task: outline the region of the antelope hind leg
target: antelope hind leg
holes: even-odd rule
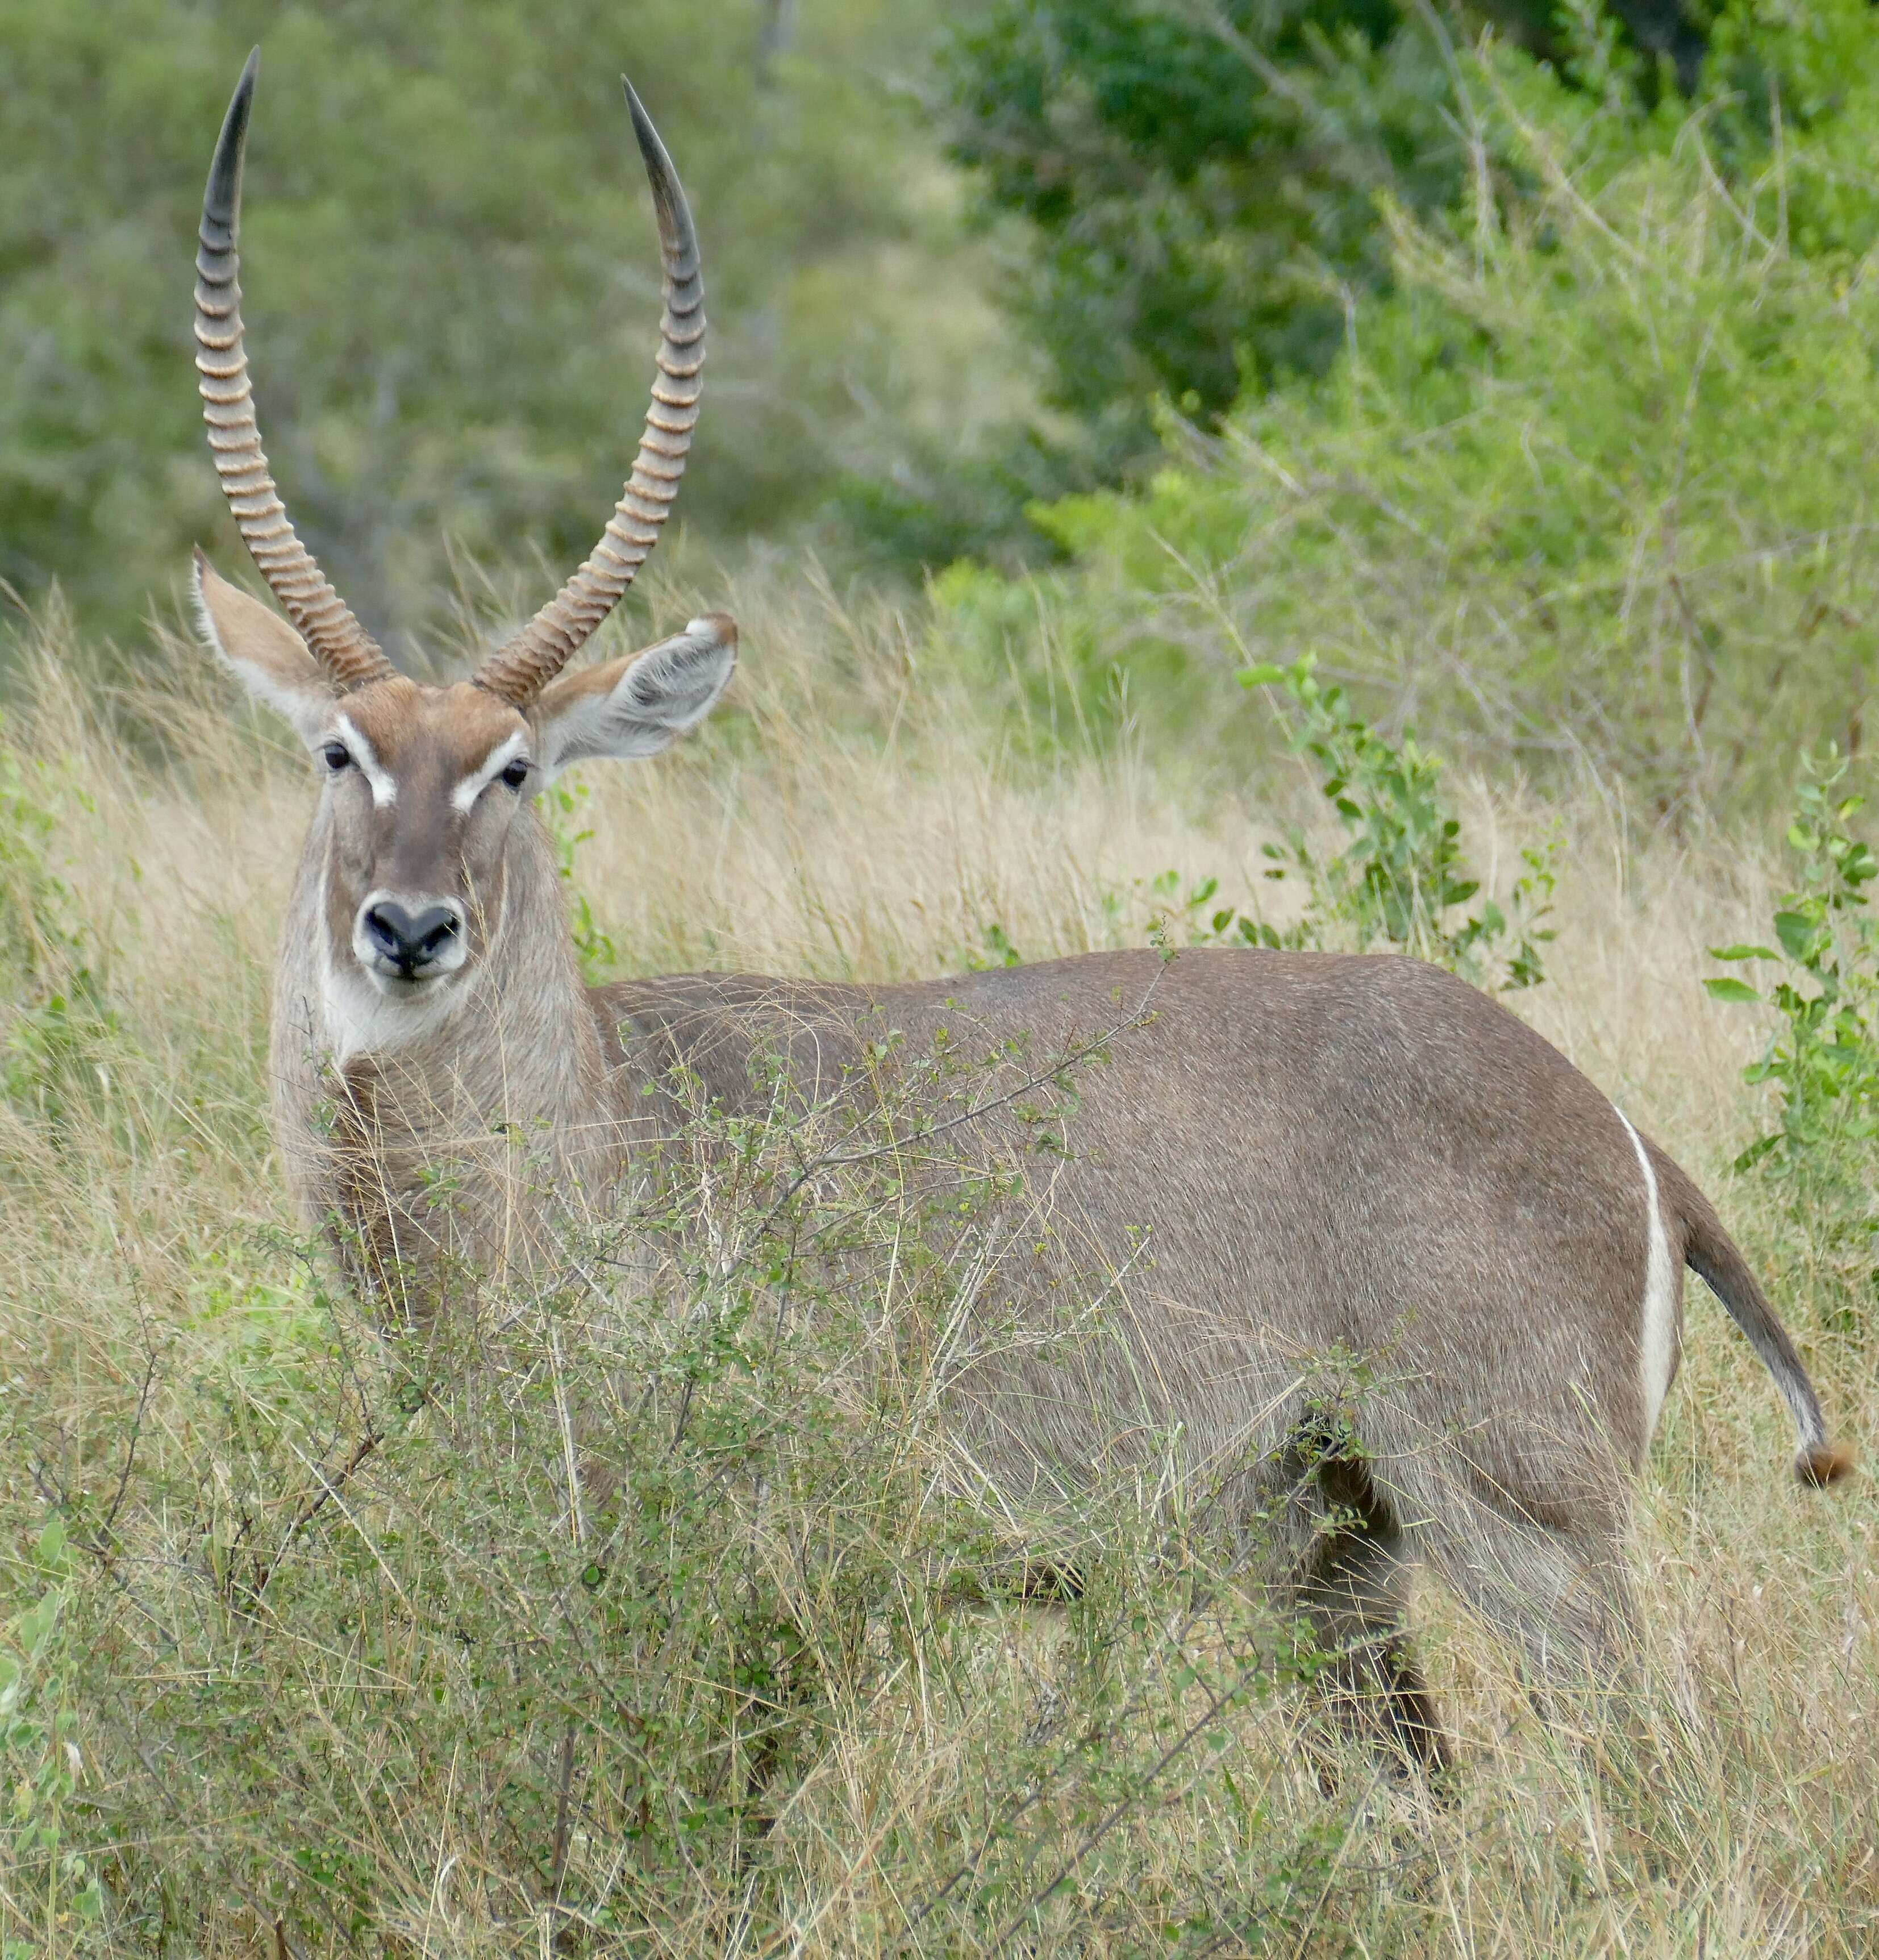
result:
[[[1375,1487],[1368,1464],[1355,1457],[1321,1461],[1295,1488],[1292,1526],[1302,1534],[1292,1581],[1294,1596],[1325,1662],[1314,1685],[1337,1726],[1381,1751],[1386,1760],[1426,1776],[1447,1768],[1452,1755],[1433,1699],[1413,1653],[1407,1631],[1408,1592],[1414,1556],[1391,1503]]]
[[[1588,1694],[1607,1704],[1623,1698],[1633,1684],[1636,1618],[1623,1564],[1620,1521],[1598,1508],[1573,1525],[1545,1522],[1477,1500],[1461,1504],[1457,1514],[1466,1529],[1447,1530],[1429,1547],[1432,1564],[1449,1586],[1496,1632],[1516,1645],[1525,1659],[1526,1692],[1544,1718],[1556,1721],[1566,1701]]]
[[[1321,1652],[1329,1658],[1316,1683],[1339,1726],[1374,1745],[1388,1759],[1424,1775],[1435,1776],[1449,1767],[1452,1753],[1434,1701],[1411,1648],[1407,1631],[1407,1591],[1411,1569],[1394,1522],[1375,1508],[1362,1524],[1325,1535],[1299,1598]]]

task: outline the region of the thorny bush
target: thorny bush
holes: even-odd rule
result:
[[[816,1112],[790,1107],[779,1070],[760,1118],[695,1107],[624,1218],[571,1236],[564,1270],[530,1287],[490,1283],[480,1308],[424,1335],[383,1335],[329,1292],[310,1248],[259,1245],[246,1339],[204,1374],[143,1305],[99,1338],[117,1382],[110,1420],[69,1427],[57,1379],[16,1376],[5,1405],[46,1519],[37,1558],[21,1567],[3,1682],[16,1824],[3,1863],[33,1908],[34,1950],[159,1953],[256,1936],[294,1953],[365,1941],[395,1953],[475,1927],[483,1952],[535,1951],[551,1933],[587,1952],[715,1950],[795,1925],[830,1845],[867,1844],[873,1873],[852,1910],[898,1950],[990,1950],[1019,1935],[1247,1948],[1321,1912],[1337,1880],[1327,1816],[1282,1822],[1234,1782],[1248,1717],[1280,1678],[1310,1673],[1312,1658],[1235,1582],[1238,1550],[1167,1497],[1166,1462],[1095,1480],[1076,1502],[1029,1517],[980,1483],[953,1443],[951,1384],[1007,1341],[1063,1354],[1105,1338],[1102,1277],[1043,1319],[1010,1312],[1008,1273],[1052,1228],[1031,1188],[1075,1084],[1070,1062],[968,1054],[963,1042],[930,1058],[879,1055],[880,1094]],[[850,1806],[882,1764],[931,1758],[920,1806],[858,1820]],[[1013,1068],[1032,1076],[1009,1150],[984,1150],[974,1115]],[[1061,1633],[1040,1634],[1022,1596],[1055,1577]],[[1171,1860],[1148,1825],[1189,1806],[1197,1825]],[[987,1665],[1018,1644],[1022,1672]]]

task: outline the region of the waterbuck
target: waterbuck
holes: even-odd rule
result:
[[[529,624],[456,685],[424,686],[397,673],[327,582],[291,527],[261,449],[243,348],[235,250],[241,160],[256,69],[251,57],[221,130],[203,208],[195,327],[211,444],[231,511],[286,619],[196,561],[202,630],[230,670],[299,733],[320,784],[281,943],[272,1013],[273,1124],[297,1202],[381,1300],[434,1312],[452,1270],[524,1266],[545,1252],[571,1202],[606,1214],[659,1117],[674,1061],[717,1104],[749,1107],[773,1055],[803,1098],[858,1096],[902,1058],[947,1045],[1022,1058],[1102,1048],[1080,1074],[1041,1186],[1108,1269],[1126,1309],[1109,1357],[1066,1368],[1033,1345],[968,1380],[987,1458],[1015,1481],[1074,1478],[1136,1423],[1178,1437],[1181,1461],[1252,1513],[1278,1511],[1293,1596],[1410,1752],[1440,1755],[1435,1721],[1401,1637],[1407,1570],[1420,1558],[1544,1662],[1603,1655],[1625,1616],[1620,1552],[1629,1473],[1641,1465],[1678,1363],[1683,1267],[1711,1285],[1773,1376],[1798,1427],[1799,1480],[1823,1485],[1848,1472],[1792,1342],[1705,1196],[1591,1081],[1510,1013],[1455,977],[1410,959],[1227,950],[1102,954],[879,988],[703,974],[584,987],[536,793],[577,760],[649,758],[705,716],[733,675],[736,630],[716,615],[641,653],[568,671],[650,550],[677,488],[698,412],[704,325],[693,223],[666,150],[630,85],[626,97],[653,190],[663,252],[664,304],[652,402],[630,480],[595,552]],[[1319,1388],[1326,1356],[1362,1358],[1369,1386],[1331,1422]],[[980,1123],[1016,1134],[1015,1099],[987,1092]],[[1063,1275],[1044,1258],[1032,1282],[1040,1297]]]

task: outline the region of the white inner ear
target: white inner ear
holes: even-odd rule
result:
[[[235,652],[224,640],[204,593],[202,571],[199,565],[192,579],[192,597],[198,628],[205,643],[252,698],[281,715],[310,749],[317,746],[332,731],[336,698],[331,686],[310,654],[304,654],[304,671],[273,651],[265,658]]]
[[[684,632],[644,651],[627,663],[610,689],[584,689],[559,703],[552,692],[544,698],[539,723],[542,775],[545,784],[572,763],[592,759],[638,759],[657,754],[703,719],[717,701],[736,668],[736,643],[716,619],[699,619],[690,622]]]

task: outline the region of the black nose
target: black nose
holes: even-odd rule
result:
[[[443,903],[431,903],[414,914],[395,899],[384,899],[367,908],[361,921],[367,937],[377,951],[396,964],[407,978],[438,959],[462,929],[461,915],[454,906]]]

